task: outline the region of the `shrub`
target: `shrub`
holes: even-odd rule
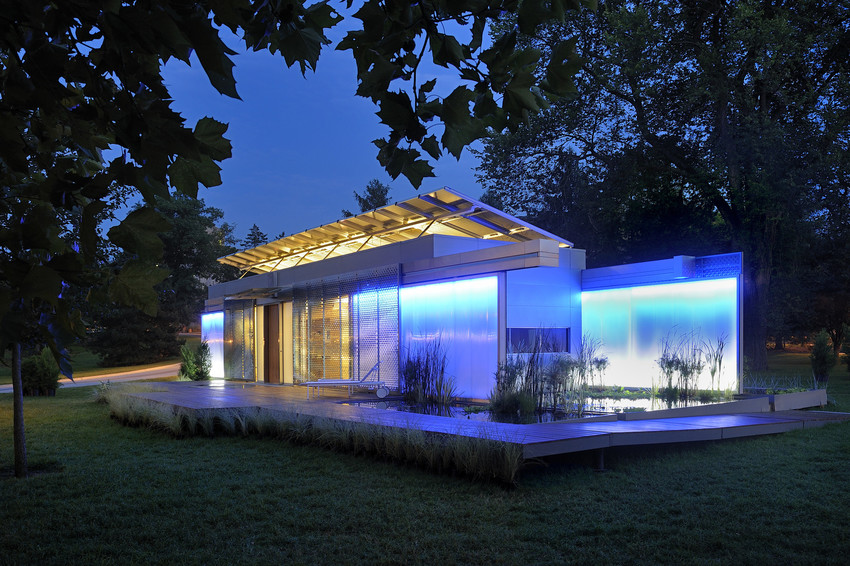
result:
[[[850,325],[844,325],[844,330],[843,335],[845,339],[842,350],[844,363],[847,365],[848,371],[850,371]]]
[[[178,374],[178,378],[183,381],[206,381],[210,379],[211,363],[211,355],[209,346],[206,341],[202,341],[195,351],[185,344],[181,346],[181,365]]]
[[[820,384],[827,384],[830,371],[836,363],[836,356],[829,335],[825,330],[821,330],[814,338],[812,351],[810,357],[814,379]]]
[[[35,395],[40,393],[46,395],[50,392],[54,392],[59,386],[59,368],[55,360],[51,351],[47,348],[43,348],[40,354],[33,355],[21,360],[22,384],[25,395]]]

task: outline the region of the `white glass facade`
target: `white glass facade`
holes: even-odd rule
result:
[[[498,359],[498,278],[494,276],[483,277],[403,287],[399,291],[399,303],[401,319],[401,360],[405,360],[405,353],[438,339],[447,356],[447,374],[454,377],[459,397],[486,399],[492,390]]]
[[[662,353],[662,344],[665,340],[674,345],[689,340],[705,349],[704,344],[716,345],[719,338],[725,339],[720,375],[715,377],[715,384],[719,378],[720,389],[737,390],[739,293],[737,277],[591,291],[582,292],[582,326],[584,333],[602,342],[602,352],[609,358],[610,364],[605,375],[605,384],[629,387],[650,387],[660,374],[657,362]],[[699,387],[708,389],[710,378],[707,366],[700,376]]]

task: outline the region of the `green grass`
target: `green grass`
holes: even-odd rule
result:
[[[28,398],[25,402],[31,466],[42,471],[23,481],[11,478],[11,395],[0,395],[0,564],[246,564],[250,563],[477,564],[627,563],[634,564],[843,564],[850,553],[850,540],[846,535],[850,512],[850,423],[768,437],[716,443],[613,451],[607,456],[608,473],[595,473],[582,456],[530,465],[515,489],[431,474],[420,469],[315,447],[243,437],[194,437],[178,440],[148,429],[122,426],[108,417],[108,407],[91,403],[91,388],[59,390],[55,398]],[[845,372],[830,379],[830,395],[841,400],[837,410],[850,411],[850,381]]]
[[[756,384],[768,385],[772,384],[780,386],[784,384],[794,386],[799,382],[810,387],[812,382],[809,355],[808,351],[795,351],[768,351],[768,370],[752,372],[752,378],[745,378],[745,386]],[[840,362],[831,371],[827,388],[827,392],[830,403],[830,409],[840,410],[846,412],[850,412],[850,389],[846,385],[850,379],[846,363]],[[843,408],[835,409],[836,405]]]
[[[173,358],[152,364],[148,364],[131,366],[109,367],[103,367],[99,365],[100,361],[98,356],[85,348],[77,346],[71,349],[72,355],[72,365],[74,372],[74,377],[84,377],[109,373],[131,371],[152,368],[181,361],[179,357]],[[11,369],[5,365],[0,365],[0,385],[6,385],[11,383]],[[200,342],[200,336],[196,335],[184,336],[186,340],[186,344],[195,349]]]

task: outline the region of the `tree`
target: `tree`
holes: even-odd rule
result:
[[[269,241],[267,234],[261,231],[257,225],[253,224],[249,230],[247,237],[241,242],[245,248],[253,248],[268,243]]]
[[[218,263],[217,259],[236,250],[231,226],[222,222],[223,214],[220,209],[205,206],[204,201],[176,194],[172,199],[158,199],[155,210],[169,222],[170,229],[158,235],[164,244],[161,265],[169,271],[168,276],[155,287],[158,303],[156,315],[147,314],[126,306],[115,304],[104,304],[91,316],[94,330],[89,340],[89,347],[100,356],[104,365],[117,366],[150,363],[177,356],[180,352],[179,331],[198,320],[203,309],[209,283],[233,279],[238,275],[238,269]],[[124,255],[114,259],[117,266],[128,260]]]
[[[645,200],[647,215],[637,215],[682,230],[689,241],[691,249],[704,246],[716,252],[739,250],[744,251],[745,351],[754,369],[766,368],[766,331],[774,274],[793,264],[805,251],[799,245],[825,207],[825,193],[846,179],[850,157],[847,132],[850,125],[850,90],[846,54],[848,6],[810,1],[777,5],[749,0],[728,3],[628,2],[605,2],[596,13],[571,14],[566,23],[549,26],[538,37],[520,40],[521,47],[534,46],[548,54],[562,37],[578,37],[577,49],[587,60],[576,79],[577,97],[561,100],[513,133],[494,136],[485,146],[482,172],[488,188],[517,212],[535,201],[539,176],[557,177],[557,165],[565,154],[575,153],[594,187],[601,192],[593,214],[598,221],[612,204],[616,219],[630,228],[621,240],[632,236],[641,223],[633,221],[634,203]],[[623,198],[605,199],[620,192]]]
[[[173,58],[188,63],[194,53],[214,87],[222,94],[238,98],[232,71],[231,50],[220,39],[218,30],[224,26],[240,36],[248,49],[280,52],[287,66],[297,65],[302,73],[315,68],[322,48],[330,43],[324,33],[343,18],[327,2],[251,2],[244,0],[121,2],[104,3],[96,0],[0,0],[0,186],[4,187],[0,201],[0,350],[12,352],[15,416],[16,476],[27,475],[20,389],[20,339],[28,327],[42,334],[67,376],[72,372],[63,347],[85,327],[63,290],[72,284],[93,288],[90,300],[124,302],[154,315],[158,297],[152,286],[167,276],[156,264],[162,249],[158,234],[168,229],[155,207],[157,198],[169,198],[173,191],[195,198],[199,184],[209,187],[220,184],[218,163],[231,155],[225,125],[206,117],[190,127],[170,106],[171,98],[162,78],[161,66]],[[561,17],[569,2],[556,0],[542,7],[535,2],[460,0],[423,3],[366,0],[353,17],[361,23],[336,47],[351,51],[358,69],[358,94],[372,99],[391,134],[377,142],[379,160],[393,178],[403,173],[416,187],[432,168],[413,146],[418,146],[436,160],[444,150],[458,157],[463,147],[481,135],[486,127],[514,126],[571,86],[575,54],[566,42],[550,64],[545,82],[534,79],[538,53],[517,48],[515,30],[505,34],[491,47],[482,49],[485,24],[506,10],[519,12],[518,28],[527,33],[547,19]],[[128,255],[121,271],[104,270],[95,260],[99,240],[98,217],[114,194],[123,190],[145,202],[109,231],[108,239]],[[443,98],[432,95],[437,81],[424,76],[419,66],[427,52],[436,65],[452,68],[473,88],[459,87]],[[447,22],[469,31],[469,41],[463,44],[443,31]],[[79,227],[76,239],[61,239],[71,215]],[[424,125],[438,119],[446,127],[439,141]]]
[[[388,194],[392,187],[383,183],[378,179],[373,179],[368,182],[364,192],[362,195],[355,191],[353,193],[358,205],[360,212],[365,212],[385,206],[389,204]],[[342,209],[342,213],[343,217],[350,217],[355,215],[346,209]]]

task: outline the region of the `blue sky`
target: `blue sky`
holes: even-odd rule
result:
[[[388,133],[375,114],[377,108],[369,100],[355,95],[356,85],[355,65],[350,52],[336,52],[329,46],[322,52],[316,73],[308,72],[305,79],[297,67],[287,68],[281,56],[243,51],[233,57],[240,101],[220,95],[212,87],[197,60],[189,67],[178,61],[169,62],[165,71],[166,82],[174,99],[174,108],[182,113],[190,124],[206,115],[229,124],[227,135],[233,145],[233,157],[222,163],[222,186],[201,190],[200,196],[209,205],[222,209],[227,222],[236,225],[236,237],[243,238],[254,222],[272,239],[283,230],[290,234],[338,220],[342,208],[358,210],[352,192],[362,192],[369,180],[376,178],[391,185],[390,200],[399,202],[418,193],[403,176],[392,181],[376,160],[377,148],[370,142]],[[460,162],[449,155],[443,157],[435,166],[436,178],[425,179],[419,193],[448,186],[477,198],[482,192],[473,175],[477,160],[465,150]],[[437,85],[452,82],[446,70],[436,69],[446,75]],[[237,41],[226,41],[236,49]]]

